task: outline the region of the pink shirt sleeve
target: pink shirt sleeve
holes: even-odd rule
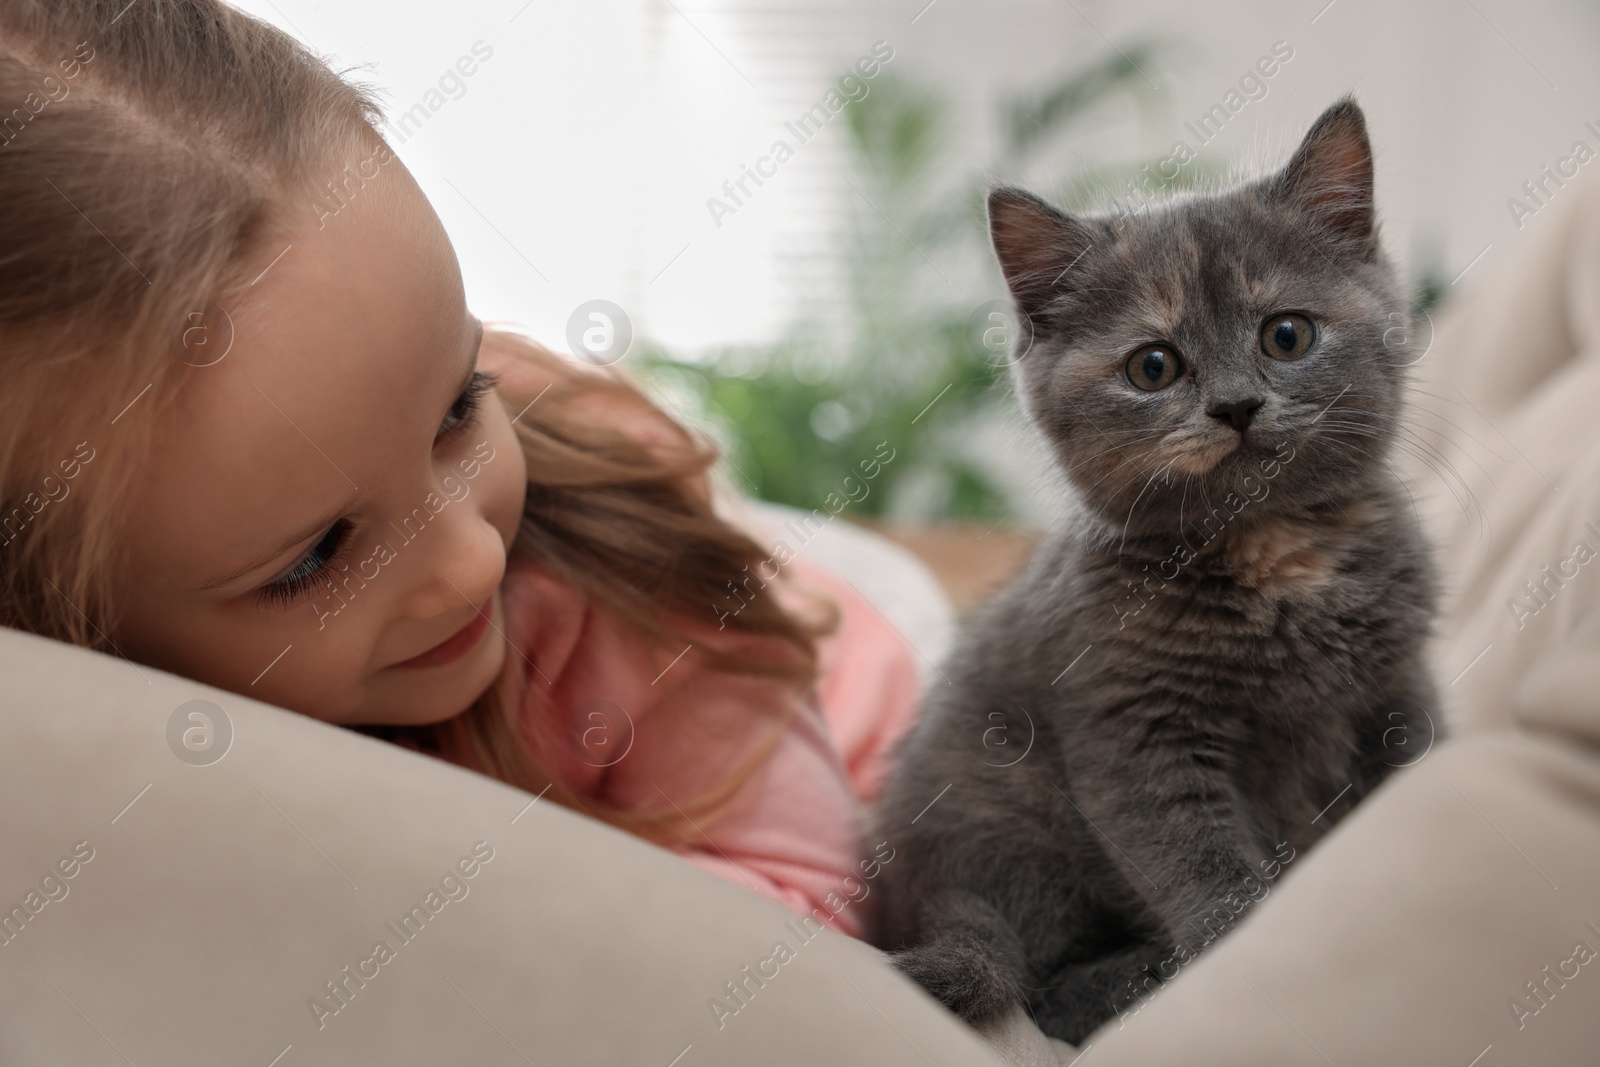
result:
[[[698,835],[683,852],[695,864],[856,936],[861,936],[865,916],[845,902],[862,848],[858,809],[851,786],[820,714],[809,694],[773,680],[700,670],[683,680],[684,692],[692,692],[692,721],[669,721],[665,714],[646,718],[637,729],[641,758],[632,767],[620,763],[610,791],[617,803],[659,805],[702,793],[724,774],[773,745],[763,764],[741,785],[719,817],[698,827]]]
[[[893,744],[912,722],[918,681],[910,650],[886,621],[846,582],[803,560],[791,561],[773,596],[808,586],[834,599],[840,609],[840,629],[819,644],[820,676],[815,686],[713,669],[693,649],[663,649],[633,626],[530,563],[513,556],[501,590],[512,654],[506,668],[518,680],[523,722],[540,760],[552,777],[577,795],[626,810],[675,812],[692,820],[695,832],[679,851],[698,866],[855,936],[864,932],[869,893],[862,872],[877,867],[864,859],[861,804],[876,798],[888,770]],[[648,443],[671,449],[683,432],[660,414],[603,396],[572,399]],[[690,810],[747,761],[763,760],[710,817]],[[708,644],[735,637],[707,618],[702,635]],[[755,648],[777,639],[737,635]]]
[[[896,745],[914,722],[920,694],[920,679],[914,651],[884,615],[847,580],[799,556],[784,569],[831,598],[839,609],[839,628],[819,642],[819,699],[836,746],[858,798],[869,805],[877,799],[893,766]]]
[[[582,594],[525,562],[515,561],[502,588],[509,636],[517,650],[509,667],[521,671],[523,718],[548,773],[577,794],[628,810],[678,812],[694,823],[695,833],[679,851],[698,866],[858,937],[865,924],[861,864],[864,848],[857,794],[813,689],[779,679],[717,671],[689,650],[661,649],[628,623],[588,601]],[[769,753],[712,818],[690,810],[746,762]]]

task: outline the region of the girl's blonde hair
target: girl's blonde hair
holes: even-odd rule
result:
[[[384,121],[376,90],[339,73],[280,30],[214,0],[6,0],[0,8],[0,243],[0,621],[14,627],[116,655],[117,610],[109,589],[130,480],[106,468],[134,469],[147,458],[153,428],[195,361],[197,331],[223,329],[227,300],[248,284],[243,265],[276,244],[286,202],[321,199],[341,160],[370,154]],[[489,331],[485,341],[541,364],[565,383],[515,424],[530,470],[528,501],[514,549],[636,624],[643,635],[663,641],[674,635],[671,619],[709,615],[734,576],[764,555],[753,540],[719,517],[693,484],[715,459],[712,450],[685,433],[678,449],[651,449],[611,428],[585,424],[556,395],[596,390],[660,413],[621,376],[563,373],[556,358],[510,331]],[[718,808],[756,764],[737,769],[710,795],[666,814],[598,808],[553,785],[537,762],[502,683],[458,718],[429,730],[382,731],[519,785],[668,845],[690,836],[693,815]],[[757,659],[701,649],[714,668],[803,679],[814,676],[816,624],[799,622],[770,597],[758,597],[728,621],[740,633],[775,637],[784,654]]]

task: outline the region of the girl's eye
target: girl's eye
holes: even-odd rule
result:
[[[300,599],[316,585],[324,572],[336,564],[349,543],[354,524],[349,519],[340,519],[324,535],[290,571],[259,588],[258,593],[264,603],[288,604]],[[450,406],[435,437],[436,443],[450,439],[466,431],[477,421],[482,400],[498,383],[497,375],[476,370],[467,385]]]
[[[1176,352],[1168,346],[1156,344],[1142,347],[1131,354],[1125,364],[1126,375],[1132,384],[1145,391],[1157,391],[1171,385],[1182,372],[1183,364]]]
[[[1315,341],[1315,328],[1311,321],[1303,315],[1287,313],[1269,318],[1262,327],[1260,342],[1263,353],[1276,359],[1292,360],[1304,355]]]
[[[498,384],[498,376],[487,372],[475,371],[464,390],[454,401],[440,425],[435,441],[442,441],[453,437],[463,432],[474,424],[479,413],[482,399]]]
[[[354,525],[349,519],[339,519],[289,572],[261,587],[258,592],[264,603],[287,605],[297,600],[311,590],[323,572],[336,563],[348,545]]]

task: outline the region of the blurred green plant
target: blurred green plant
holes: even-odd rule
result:
[[[920,519],[1003,519],[1015,514],[1017,495],[1030,488],[1006,468],[1005,445],[1018,437],[1002,355],[974,343],[969,322],[980,305],[1004,292],[989,250],[983,200],[993,175],[1018,176],[1115,98],[1132,99],[1146,115],[1166,98],[1145,78],[1163,44],[1133,42],[1029,95],[1006,103],[999,117],[999,143],[989,159],[977,159],[945,100],[926,87],[885,74],[867,98],[848,106],[850,206],[840,262],[847,300],[829,316],[802,321],[773,345],[724,347],[696,361],[647,345],[638,364],[646,381],[683,414],[709,425],[724,450],[735,482],[754,496],[807,509],[819,506],[884,441],[896,450],[864,499],[851,505],[853,515]],[[1125,195],[1141,167],[1091,168],[1078,165],[1071,181],[1040,191],[1073,208],[1104,202],[1107,190]],[[1193,162],[1162,186],[1188,186],[1208,172]],[[961,155],[954,163],[944,158],[954,145]]]

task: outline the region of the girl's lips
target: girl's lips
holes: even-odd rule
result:
[[[488,629],[493,608],[492,597],[477,608],[477,612],[469,623],[449,638],[415,657],[392,665],[398,668],[420,668],[444,665],[459,659],[477,646]]]

